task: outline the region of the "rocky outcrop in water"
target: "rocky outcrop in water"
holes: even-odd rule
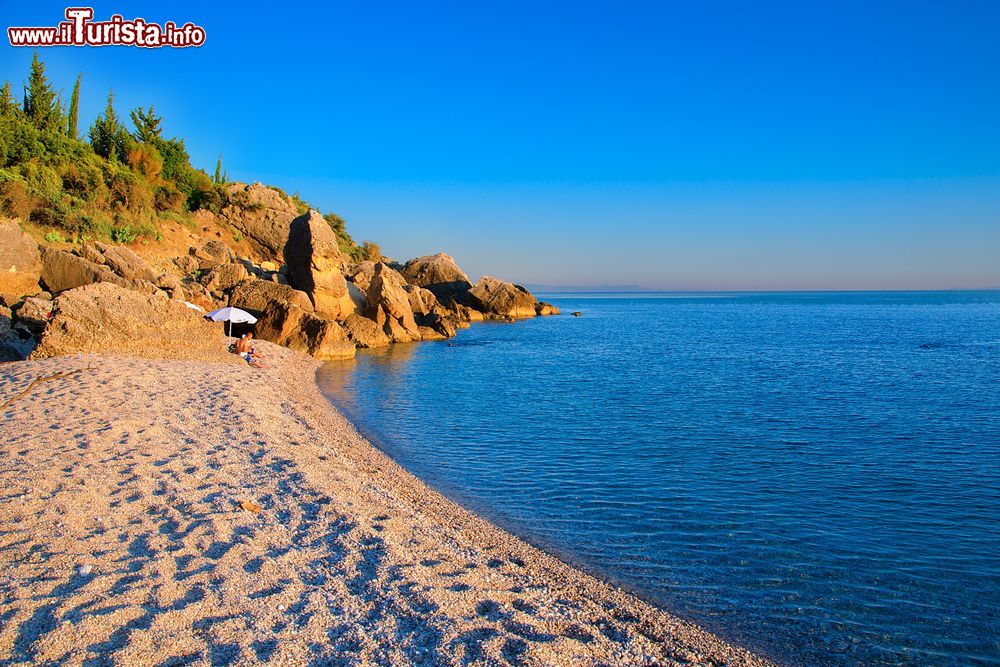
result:
[[[465,296],[472,286],[466,274],[460,269],[451,256],[443,253],[413,259],[407,262],[401,273],[409,284],[430,290],[441,303],[446,304],[451,302],[464,303]]]
[[[406,282],[400,274],[385,264],[380,262],[375,264],[374,271],[366,296],[366,305],[364,315],[375,322],[378,327],[394,342],[408,342],[420,340],[421,335],[413,313],[408,294],[404,288]]]
[[[534,317],[536,313],[536,299],[528,290],[521,286],[505,282],[491,276],[484,276],[468,291],[469,305],[478,310],[488,317],[498,319]]]

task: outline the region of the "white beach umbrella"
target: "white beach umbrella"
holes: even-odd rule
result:
[[[228,327],[231,335],[231,325],[233,322],[238,323],[246,323],[253,324],[257,322],[257,318],[247,312],[237,308],[230,307],[226,307],[211,312],[205,315],[206,318],[216,322],[220,322],[224,321],[229,323]]]

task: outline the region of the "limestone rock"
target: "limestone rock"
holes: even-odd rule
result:
[[[310,211],[306,214],[298,217],[292,221],[284,254],[289,273],[289,281],[291,285],[309,294],[317,314],[333,318],[341,321],[356,310],[354,302],[350,297],[343,271],[347,258],[339,248],[335,233],[323,217],[317,211]]]
[[[32,238],[22,230],[17,220],[11,219],[0,220],[0,293],[13,294],[19,296],[36,293],[38,287],[42,263],[38,246]]]
[[[379,348],[388,346],[391,342],[389,337],[372,319],[356,314],[351,314],[344,320],[343,327],[348,337],[357,347],[366,348]]]
[[[110,282],[125,286],[125,280],[113,272],[108,266],[96,263],[65,251],[46,248],[42,252],[42,260],[41,281],[48,291],[55,293],[99,282]]]
[[[274,302],[264,312],[255,326],[255,332],[259,338],[310,354],[316,358],[324,360],[350,358],[355,355],[356,347],[348,338],[343,328],[335,321],[317,316],[287,302]]]
[[[543,316],[556,315],[560,314],[559,308],[550,303],[541,301],[536,303],[535,308],[536,315]]]
[[[535,309],[536,299],[528,290],[521,286],[505,282],[491,276],[483,276],[469,291],[470,305],[487,317],[493,319],[502,319],[524,317],[532,317],[536,315]]]
[[[345,276],[354,284],[359,288],[361,292],[366,294],[374,275],[375,267],[375,262],[368,260],[351,265],[345,270]]]
[[[365,316],[374,321],[390,338],[394,342],[406,342],[420,340],[420,333],[413,314],[408,295],[404,288],[405,281],[399,273],[381,262],[376,264],[372,279],[366,295]]]
[[[79,353],[114,353],[123,355],[156,358],[200,360],[220,362],[237,362],[238,358],[228,353],[221,325],[207,321],[181,303],[158,296],[142,294],[108,282],[102,282],[64,291],[55,299],[53,316],[43,332],[38,347],[30,354],[31,359]]]
[[[429,289],[443,305],[453,301],[463,304],[465,295],[472,286],[467,276],[457,265],[452,257],[443,253],[414,258],[407,262],[401,272],[409,284]]]
[[[104,263],[112,269],[116,274],[129,281],[155,281],[155,275],[143,259],[131,250],[123,246],[106,246],[100,243],[97,248],[102,251]]]
[[[27,297],[19,306],[15,312],[16,322],[24,327],[33,334],[37,335],[41,333],[51,318],[54,304],[50,301],[41,299],[34,297]]]
[[[242,264],[234,263],[221,264],[210,270],[200,281],[203,286],[210,292],[221,292],[229,290],[235,287],[243,281],[248,279],[249,275],[246,269]]]
[[[35,347],[35,339],[30,332],[20,326],[14,326],[12,319],[11,311],[6,306],[0,306],[0,362],[18,361],[26,358]]]
[[[248,279],[239,283],[233,291],[229,300],[229,305],[243,309],[259,317],[273,302],[285,302],[290,303],[309,313],[313,313],[313,306],[307,294],[276,282]]]
[[[294,204],[289,198],[278,191],[258,183],[247,185],[233,182],[227,189],[227,202],[220,212],[220,217],[227,223],[241,232],[253,249],[265,259],[280,262],[289,233],[290,224],[297,214]]]

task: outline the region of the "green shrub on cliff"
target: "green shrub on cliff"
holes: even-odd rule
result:
[[[161,220],[190,222],[189,213],[202,208],[217,213],[227,202],[225,187],[228,179],[218,158],[215,177],[193,166],[182,138],[163,136],[163,117],[156,114],[154,106],[134,108],[124,121],[115,108],[113,93],[108,93],[105,107],[89,127],[86,141],[77,136],[81,75],[76,78],[67,113],[55,89],[46,78],[44,65],[35,53],[20,103],[15,99],[10,81],[0,87],[0,213],[30,221],[52,234],[50,238],[68,238],[75,241],[102,238],[127,243],[141,237],[152,240],[160,239],[159,225]],[[368,256],[347,233],[342,219],[331,213],[327,218],[337,235],[341,248],[356,259]],[[295,194],[289,197],[300,214],[309,210],[310,205]]]

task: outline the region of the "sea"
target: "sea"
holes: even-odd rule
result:
[[[1000,665],[1000,291],[950,292],[541,294],[563,314],[508,323],[476,323],[449,341],[399,345],[324,365],[318,376],[325,395],[380,449],[440,492],[544,550],[784,665]]]

